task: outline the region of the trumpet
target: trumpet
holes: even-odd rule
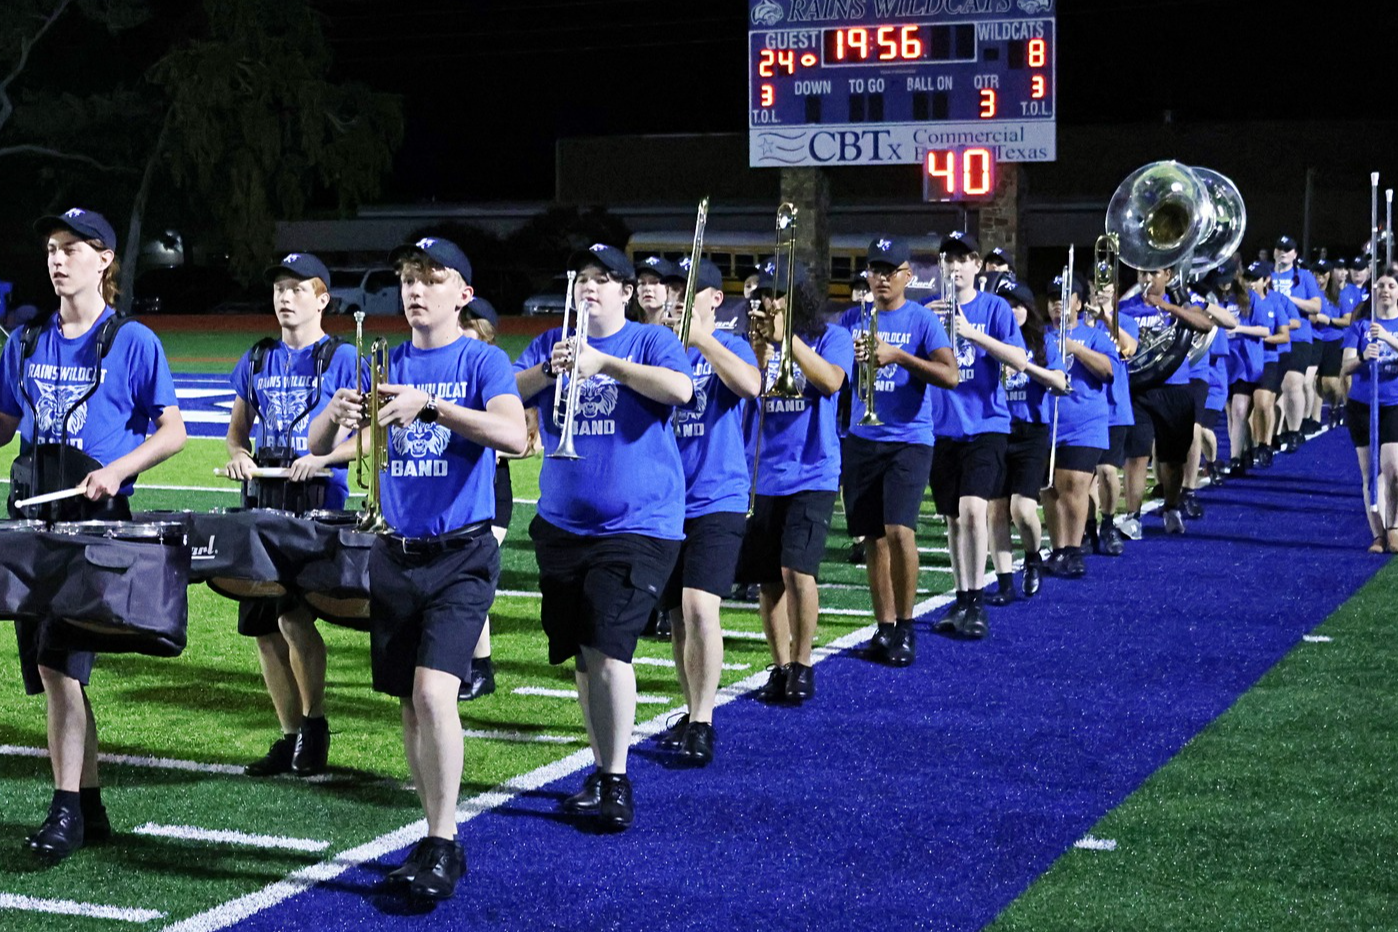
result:
[[[876,413],[875,406],[876,381],[879,368],[877,361],[878,331],[878,306],[867,299],[862,306],[862,321],[865,325],[865,334],[860,339],[866,351],[866,358],[858,372],[858,392],[866,407],[866,411],[858,422],[858,426],[881,426],[883,423]]]
[[[950,268],[945,258],[940,258],[939,263],[939,283],[943,301],[949,300],[949,308],[935,312],[941,319],[947,333],[953,355],[959,356],[958,336],[960,312],[958,290],[951,281]]]
[[[560,431],[560,440],[555,452],[547,454],[547,458],[566,459],[578,459],[583,458],[575,451],[574,434],[581,382],[577,377],[578,361],[586,345],[589,320],[589,304],[585,302],[576,311],[576,330],[571,362],[566,371],[568,383],[565,391],[563,380],[564,373],[559,373],[555,388],[553,415],[555,425]],[[576,271],[568,271],[562,334],[566,335],[573,309]]]
[[[369,384],[366,402],[368,410],[368,424],[356,433],[356,477],[358,484],[366,489],[363,509],[357,514],[356,529],[366,533],[386,533],[391,529],[382,513],[381,475],[387,470],[387,428],[379,424],[381,401],[378,387],[386,381],[387,340],[381,337],[374,340],[366,355],[363,330],[365,311],[358,310],[354,313],[355,323],[356,373],[363,372],[367,363],[369,378]],[[366,430],[370,436],[368,475],[366,479],[364,439]]]

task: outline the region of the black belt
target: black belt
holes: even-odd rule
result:
[[[439,535],[428,537],[406,537],[395,534],[389,534],[384,537],[393,549],[406,555],[419,556],[432,556],[452,550],[461,549],[490,532],[490,521],[485,521],[449,531]]]

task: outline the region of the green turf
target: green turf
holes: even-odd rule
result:
[[[1169,763],[1091,830],[1093,836],[1118,842],[1115,852],[1072,849],[999,917],[991,932],[1249,930],[1258,932],[1398,929],[1398,764],[1398,690],[1398,653],[1393,650],[1392,623],[1398,566],[1390,563],[1314,633],[1334,639],[1327,643],[1302,643]]]

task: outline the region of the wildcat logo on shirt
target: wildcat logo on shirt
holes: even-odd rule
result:
[[[898,386],[896,379],[899,367],[896,363],[890,363],[879,368],[876,376],[875,387],[875,392],[894,392]],[[903,333],[883,331],[879,333],[880,342],[903,349],[913,342],[913,335],[909,333]],[[851,333],[856,345],[863,339],[867,339],[868,331],[861,328],[857,328]]]
[[[303,389],[290,389],[283,391],[271,391],[266,394],[262,415],[266,429],[280,435],[287,433],[306,410],[311,391],[308,387]],[[304,427],[308,425],[308,419],[302,419],[299,426]]]
[[[959,338],[957,342],[957,352],[956,357],[959,370],[959,376],[962,381],[970,380],[975,378],[975,364],[978,356],[976,345],[963,338]],[[970,323],[970,327],[979,332],[984,332],[985,323]]]
[[[806,411],[807,403],[805,396],[807,381],[805,373],[799,366],[793,365],[792,372],[795,386],[801,397],[787,399],[769,396],[765,403],[766,413],[800,413]],[[770,392],[778,377],[780,369],[780,353],[774,353],[768,364],[768,372],[765,384]]]
[[[389,471],[393,477],[428,476],[448,476],[449,464],[443,457],[451,443],[452,433],[444,424],[415,421],[405,427],[390,427],[389,441],[392,451],[398,455],[390,458]],[[438,399],[458,403],[467,396],[467,384],[463,382],[433,382],[411,386],[435,395]]]
[[[615,411],[619,398],[619,389],[617,381],[609,376],[597,374],[582,381],[579,386],[577,410],[579,416],[574,421],[574,436],[591,436],[614,435],[616,431],[616,421],[610,417]],[[568,383],[565,379],[564,386],[566,392]]]
[[[689,407],[675,409],[675,430],[678,437],[685,438],[703,436],[706,428],[703,420],[708,404],[708,395],[709,377],[701,376],[696,373],[693,382],[693,399]]]
[[[90,389],[90,384],[73,384],[36,380],[32,383],[38,392],[34,400],[36,425],[40,433],[52,440],[58,440],[63,430],[63,418],[67,416],[67,429],[70,435],[81,431],[85,425],[88,411],[86,401],[72,408]],[[81,438],[70,437],[68,441],[78,448],[82,448]]]

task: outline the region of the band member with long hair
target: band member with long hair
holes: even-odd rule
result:
[[[1377,482],[1377,508],[1365,509],[1373,539],[1369,552],[1398,552],[1398,279],[1392,271],[1381,271],[1371,289],[1373,309],[1372,319],[1365,312],[1369,309],[1362,305],[1356,308],[1354,322],[1345,333],[1342,375],[1352,378],[1346,420],[1359,462],[1366,506],[1371,499],[1370,483]],[[1380,477],[1370,475],[1370,404],[1379,404]],[[1378,383],[1373,383],[1373,362],[1378,361]]]
[[[1007,446],[1005,476],[1000,495],[988,501],[987,513],[992,561],[997,579],[997,591],[985,597],[986,603],[1000,607],[1018,599],[1014,586],[1011,523],[1017,531],[1024,554],[1023,592],[1026,597],[1033,597],[1040,589],[1043,566],[1040,550],[1042,530],[1039,514],[1039,503],[1049,460],[1055,395],[1067,391],[1068,384],[1057,341],[1047,338],[1049,316],[1040,309],[1029,286],[1001,277],[996,283],[985,282],[983,288],[1004,298],[1011,307],[1025,343],[1029,363],[1023,372],[1011,373],[1004,381],[1012,424]]]
[[[951,281],[942,283],[944,296],[930,305],[935,311],[957,313],[959,382],[954,390],[934,394],[933,416],[936,438],[930,479],[936,510],[946,517],[957,600],[947,614],[934,625],[934,631],[974,639],[984,638],[989,631],[983,592],[983,576],[989,544],[987,520],[988,501],[1001,493],[1011,421],[1007,398],[1002,382],[1002,366],[1019,373],[1029,364],[1023,340],[1011,308],[1002,298],[977,291],[976,282],[981,270],[978,242],[967,233],[953,232],[943,238],[939,249]]]
[[[1297,244],[1290,236],[1282,236],[1275,243],[1273,253],[1274,266],[1271,278],[1273,289],[1288,301],[1290,313],[1294,313],[1296,322],[1292,334],[1292,351],[1287,370],[1283,378],[1283,405],[1286,421],[1284,441],[1287,450],[1294,451],[1303,443],[1309,426],[1305,422],[1315,395],[1315,384],[1319,361],[1313,358],[1314,335],[1312,318],[1322,312],[1322,304],[1320,290],[1312,273],[1296,264]]]
[[[839,323],[853,336],[858,389],[852,392],[849,432],[842,445],[842,482],[845,512],[851,536],[864,538],[869,584],[877,628],[864,653],[867,658],[902,668],[915,660],[913,621],[919,566],[916,534],[919,512],[931,465],[933,436],[929,386],[954,388],[958,380],[957,366],[945,332],[937,316],[904,296],[912,275],[910,249],[903,239],[882,235],[871,242],[867,252],[867,280],[872,290],[872,307],[854,306],[842,315]],[[871,337],[871,312],[877,311],[877,329]],[[875,418],[879,423],[860,423]]]
[[[840,478],[841,459],[837,426],[838,393],[853,368],[854,352],[849,330],[821,322],[817,316],[824,300],[799,266],[789,272],[786,257],[781,257],[771,275],[763,275],[755,294],[763,303],[750,313],[750,336],[765,390],[757,405],[750,407],[745,432],[754,461],[755,496],[739,562],[738,579],[760,584],[759,611],[774,663],[760,696],[766,702],[798,704],[815,696],[815,682],[811,653],[819,615],[817,576],[824,553]],[[782,397],[778,380],[788,348],[795,397]],[[785,293],[789,277],[794,294]]]
[[[59,216],[42,217],[33,227],[46,244],[48,276],[60,303],[57,312],[33,322],[9,339],[0,358],[0,447],[19,434],[21,455],[40,456],[34,445],[67,444],[72,457],[93,461],[97,467],[81,479],[88,519],[128,520],[135,476],[179,452],[187,438],[164,351],[156,335],[138,322],[114,322],[118,275],[115,232],[103,216],[76,207]],[[95,659],[93,653],[55,649],[44,642],[39,617],[16,620],[21,672],[28,695],[45,694],[49,754],[55,788],[47,817],[25,843],[32,852],[51,860],[63,859],[87,842],[105,840],[112,831],[99,791],[97,729],[86,689]],[[47,474],[44,488],[31,486],[31,494],[57,491],[64,477]],[[14,476],[27,471],[17,461]]]
[[[1348,311],[1341,310],[1342,296],[1345,290],[1348,270],[1343,263],[1321,259],[1310,268],[1321,293],[1322,310],[1314,317],[1316,344],[1319,348],[1319,392],[1311,413],[1312,420],[1318,423],[1323,415],[1322,404],[1329,404],[1331,424],[1338,424],[1345,400],[1345,381],[1340,375],[1343,358],[1343,335],[1351,321]]]
[[[722,273],[712,261],[702,258],[696,277],[696,292],[689,326],[687,354],[693,375],[694,396],[690,403],[675,409],[675,432],[685,476],[684,540],[676,567],[660,597],[659,609],[669,615],[673,657],[687,711],[662,738],[661,745],[677,749],[687,762],[704,766],[713,759],[715,738],[713,713],[724,657],[719,603],[732,587],[746,524],[749,478],[742,424],[747,401],[757,397],[762,385],[753,350],[744,338],[715,329],[715,315],[724,298]]]
[[[571,257],[575,306],[587,319],[585,341],[554,328],[533,340],[513,366],[525,404],[537,408],[546,454],[558,453],[566,429],[579,459],[546,456],[541,472],[539,510],[530,527],[538,565],[542,624],[549,641],[549,663],[560,664],[573,659],[580,706],[596,766],[579,792],[563,802],[564,811],[593,817],[604,830],[625,830],[634,820],[633,793],[627,774],[627,752],[635,719],[636,683],[632,660],[639,637],[677,560],[684,531],[684,471],[671,421],[672,411],[693,399],[692,369],[681,344],[670,329],[628,321],[624,313],[636,286],[636,269],[620,250],[600,243]],[[578,401],[554,410],[555,395]]]
[[[1263,376],[1264,358],[1264,339],[1272,335],[1275,324],[1271,303],[1258,301],[1245,271],[1236,269],[1233,279],[1217,278],[1215,288],[1220,304],[1234,314],[1239,324],[1226,334],[1229,353],[1226,372],[1229,388],[1227,423],[1230,450],[1229,477],[1244,477],[1254,462],[1254,436],[1250,425],[1254,396]]]
[[[308,253],[290,253],[263,275],[271,287],[281,337],[270,346],[260,342],[241,357],[229,380],[236,394],[225,441],[229,456],[226,471],[230,478],[249,482],[257,466],[286,465],[290,470],[289,483],[324,483],[323,500],[316,507],[334,510],[344,509],[348,494],[346,463],[353,453],[348,445],[323,457],[309,452],[307,433],[311,423],[340,387],[356,387],[355,354],[353,346],[330,339],[322,329],[322,315],[329,302],[329,271],[319,259]],[[326,648],[311,607],[294,595],[238,602],[238,633],[255,638],[262,674],[282,731],[265,756],[244,768],[249,775],[267,776],[291,772],[303,777],[322,772],[327,762],[331,734],[325,714]],[[318,480],[315,473],[330,467],[329,480]]]
[[[1121,497],[1121,473],[1125,465],[1127,438],[1135,423],[1127,363],[1138,347],[1139,328],[1134,318],[1126,316],[1121,317],[1114,335],[1112,323],[1115,305],[1112,287],[1109,283],[1102,289],[1093,288],[1091,302],[1085,310],[1088,321],[1113,339],[1118,353],[1113,358],[1113,377],[1107,388],[1109,445],[1098,464],[1094,489],[1094,505],[1100,515],[1100,524],[1094,545],[1096,553],[1109,556],[1121,556],[1125,550],[1124,537],[1116,522],[1117,507]]]
[[[428,236],[394,250],[388,259],[398,271],[404,313],[412,330],[411,339],[388,352],[376,427],[386,430],[386,471],[379,477],[381,510],[390,530],[376,537],[370,555],[370,656],[374,690],[399,698],[406,757],[427,822],[427,833],[388,880],[406,884],[412,897],[441,900],[452,896],[465,868],[465,852],[456,837],[456,811],[465,751],[457,702],[462,682],[470,679],[472,655],[494,596],[499,573],[499,549],[490,527],[494,512],[495,451],[517,454],[525,450],[527,428],[508,358],[501,349],[463,335],[458,316],[473,296],[470,261],[453,242]],[[349,428],[375,433],[365,422],[372,403],[363,392],[341,388],[311,427],[311,451],[322,454],[340,442]]]
[[[636,264],[637,281],[635,303],[640,312],[635,318],[640,322],[650,324],[660,324],[670,305],[669,292],[667,282],[673,275],[674,264],[662,256],[652,255],[642,260]]]
[[[1196,495],[1202,480],[1201,462],[1210,475],[1214,475],[1217,440],[1214,430],[1226,399],[1226,362],[1228,355],[1227,332],[1237,326],[1237,319],[1219,300],[1214,290],[1218,281],[1231,281],[1234,267],[1217,270],[1209,275],[1202,284],[1203,288],[1192,295],[1192,304],[1202,310],[1217,330],[1209,345],[1209,351],[1186,363],[1189,368],[1189,387],[1195,406],[1195,423],[1194,436],[1186,459],[1181,498],[1181,508],[1188,519],[1204,518],[1204,510]]]

